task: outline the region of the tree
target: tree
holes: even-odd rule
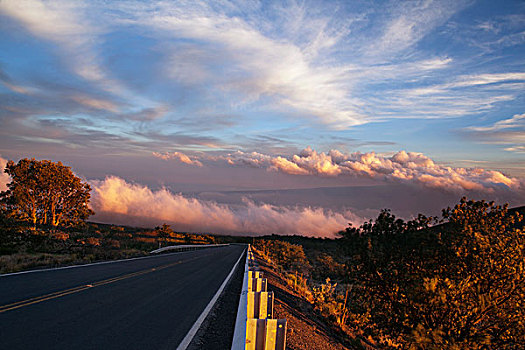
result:
[[[396,218],[387,211],[382,211],[376,220],[366,223],[359,228],[351,227],[341,233],[348,257],[348,282],[353,285],[350,295],[350,312],[347,324],[359,327],[368,335],[391,347],[418,349],[516,349],[525,347],[525,234],[516,226],[523,218],[518,214],[509,213],[507,206],[499,206],[482,201],[469,201],[464,197],[457,206],[443,210],[442,225],[428,227],[429,219],[422,216],[408,223]]]
[[[490,202],[463,199],[453,208],[443,209],[443,217],[448,223],[442,233],[445,244],[452,249],[454,259],[449,260],[446,273],[426,280],[428,297],[426,306],[429,315],[432,311],[430,321],[419,325],[418,329],[425,335],[440,332],[438,336],[422,336],[428,340],[440,340],[461,347],[471,347],[473,343],[479,347],[503,348],[525,348],[525,233],[514,226],[522,220],[520,213],[510,213],[506,205],[500,206]]]
[[[56,227],[60,224],[75,224],[86,219],[95,213],[88,206],[90,198],[91,187],[74,174],[69,166],[65,166],[60,162],[56,163],[48,160],[39,160],[25,158],[16,163],[9,161],[4,171],[10,176],[12,181],[7,185],[8,190],[0,193],[0,200],[9,216],[29,222],[34,226],[38,223]]]
[[[161,240],[165,241],[174,234],[173,230],[172,230],[170,225],[164,223],[161,227],[158,226],[154,228],[157,233],[157,237],[159,238],[159,247],[160,249]]]

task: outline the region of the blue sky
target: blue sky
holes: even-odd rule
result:
[[[0,155],[7,160],[29,157],[63,160],[88,179],[103,180],[107,174],[155,188],[166,186],[175,191],[272,189],[373,184],[410,183],[443,191],[487,189],[490,196],[502,186],[519,193],[525,173],[525,2],[519,1],[260,1],[122,1],[69,1],[5,0],[0,3]],[[406,161],[394,162],[399,168],[396,173],[388,163],[398,151],[420,153],[434,162],[418,164],[417,175]],[[329,158],[323,171],[320,156],[332,150],[354,156]],[[374,154],[372,164],[353,153]],[[488,172],[480,176],[475,168],[499,172],[505,179]],[[307,155],[300,151],[309,147],[316,153]],[[153,175],[143,169],[162,168]],[[464,180],[480,185],[465,184],[456,185]],[[242,174],[249,174],[253,181],[245,180]]]

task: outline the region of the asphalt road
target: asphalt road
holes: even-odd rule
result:
[[[63,269],[4,276],[0,275],[0,349],[176,349],[230,272],[243,251],[245,246],[231,245],[230,246],[162,255],[149,258]]]

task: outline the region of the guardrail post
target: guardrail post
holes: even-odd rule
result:
[[[266,323],[264,319],[259,319],[251,318],[247,320],[246,345],[246,350],[255,350],[264,349],[265,345],[265,331],[264,333]]]
[[[259,319],[272,318],[273,316],[273,292],[248,292],[247,313],[247,318],[261,318]]]
[[[247,320],[246,345],[245,350],[285,350],[286,338],[286,331],[287,323],[285,319],[261,319],[251,318]]]
[[[259,271],[248,271],[248,278],[262,278],[262,273]]]
[[[273,308],[274,296],[273,292],[261,292],[261,295],[259,307],[259,318],[266,318],[270,319],[273,318]]]
[[[285,319],[266,319],[265,340],[265,345],[264,350],[284,350],[286,339],[286,326],[287,324]]]
[[[267,290],[267,279],[263,278],[249,278],[248,281],[248,291],[251,292],[266,292]]]

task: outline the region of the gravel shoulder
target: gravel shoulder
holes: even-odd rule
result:
[[[244,270],[244,256],[238,265],[234,273],[212,309],[193,339],[187,350],[223,350],[231,348],[240,294],[241,293]]]

